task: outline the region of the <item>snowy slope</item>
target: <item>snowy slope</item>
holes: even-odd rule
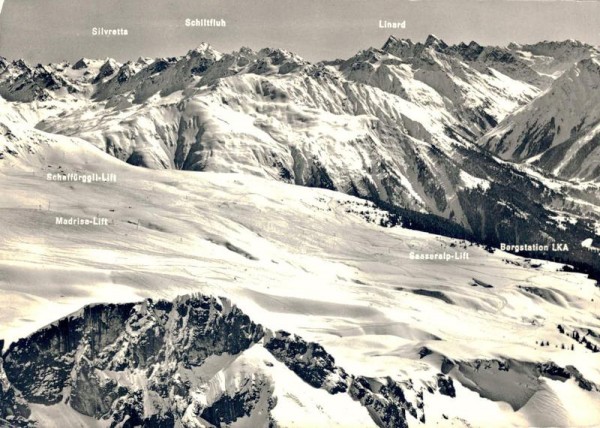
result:
[[[2,387],[16,404],[29,405],[33,419],[65,417],[60,426],[87,424],[105,414],[122,423],[128,405],[143,407],[143,417],[172,414],[183,420],[189,405],[192,419],[212,408],[239,408],[226,399],[257,392],[251,408],[266,409],[281,426],[307,426],[298,420],[330,426],[331,421],[396,426],[403,420],[410,425],[532,426],[547,423],[560,426],[597,425],[600,376],[597,354],[592,352],[600,334],[597,310],[600,289],[584,275],[563,271],[559,264],[522,258],[499,251],[492,253],[472,243],[396,227],[382,227],[390,215],[361,199],[328,190],[301,187],[249,175],[134,168],[81,140],[50,135],[6,120],[2,141],[1,178],[5,192],[1,201],[0,298],[2,305],[0,336],[16,344],[3,354],[7,382]],[[196,361],[200,374],[177,365],[157,364],[149,371],[130,371],[155,349],[173,349],[158,340],[148,349],[136,331],[146,325],[148,310],[138,308],[130,319],[101,315],[115,324],[106,329],[91,319],[83,324],[93,332],[98,324],[107,350],[145,349],[146,354],[123,353],[124,365],[103,365],[101,353],[90,359],[73,350],[87,347],[92,336],[69,343],[61,376],[51,377],[44,358],[28,354],[35,344],[60,353],[62,341],[43,342],[50,332],[64,331],[65,320],[20,342],[16,341],[87,304],[129,302],[146,298],[175,300],[181,294],[197,293],[227,297],[250,318],[234,327],[241,330],[250,320],[273,332],[283,330],[300,336],[280,336],[276,346],[245,346],[243,350],[225,351],[207,336],[216,359]],[[310,341],[324,348],[325,373],[355,379],[354,388],[334,393],[339,382],[318,382],[306,369],[304,349]],[[187,375],[190,402],[177,404],[175,388],[162,401],[152,392],[162,377],[178,380],[176,374]],[[48,182],[47,173],[116,173],[117,182]],[[108,218],[107,226],[60,226],[55,217]],[[369,411],[368,391],[384,402],[376,408],[397,409],[383,418]],[[98,403],[99,390],[122,392],[117,383],[128,390],[112,403]],[[247,423],[252,427],[264,413],[235,414],[231,425]],[[82,379],[76,401],[62,400],[75,391],[63,376],[65,372]],[[230,329],[175,329],[173,334],[226,334]],[[419,255],[460,254],[456,260],[422,260]],[[27,378],[18,368],[30,361],[33,376]],[[471,177],[463,176],[469,187],[483,186]],[[150,401],[136,397],[135,390],[153,397]],[[174,323],[187,318],[168,311]],[[0,407],[4,419],[16,410]],[[278,397],[275,407],[264,397]],[[111,408],[96,415],[93,410]]]
[[[586,59],[578,63],[558,78],[548,90],[533,102],[507,118],[496,128],[481,138],[480,142],[483,146],[506,159],[529,162],[556,176],[569,179],[596,180],[600,177],[598,135],[600,131],[600,64],[597,59]]]
[[[177,169],[248,174],[305,186],[326,188],[419,212],[444,217],[465,230],[463,235],[487,244],[499,245],[501,240],[524,241],[542,238],[545,242],[566,242],[577,245],[594,233],[588,222],[572,223],[565,231],[555,225],[556,210],[578,218],[593,210],[569,202],[560,188],[548,188],[527,170],[499,161],[476,145],[475,140],[512,112],[532,101],[543,85],[533,79],[539,73],[508,48],[449,46],[432,35],[423,44],[391,38],[381,49],[368,49],[347,60],[310,64],[288,51],[273,49],[252,50],[245,48],[223,55],[205,44],[181,57],[136,60],[122,65],[110,60],[93,62],[85,59],[73,65],[47,66],[57,78],[63,79],[76,89],[71,94],[43,87],[43,95],[25,103],[11,102],[11,106],[32,125],[47,132],[81,138],[124,162],[154,169]],[[20,64],[6,64],[11,73],[0,75],[0,85],[8,90],[7,98],[15,100],[25,96],[13,88]],[[584,253],[564,262],[596,263]],[[30,81],[27,71],[21,80]]]

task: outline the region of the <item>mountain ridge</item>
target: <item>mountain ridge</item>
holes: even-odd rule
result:
[[[480,144],[499,155],[505,159],[529,162],[552,174],[563,178],[587,181],[597,181],[600,177],[600,170],[598,166],[598,143],[600,116],[598,109],[598,88],[600,88],[600,64],[598,58],[588,58],[580,61],[571,69],[558,78],[547,91],[529,105],[510,116],[496,129],[481,138]]]
[[[455,381],[486,396],[486,380],[478,379],[480,370],[496,376],[516,370],[516,376],[529,376],[533,382],[546,378],[559,381],[574,380],[581,390],[600,392],[600,387],[587,379],[573,366],[561,367],[552,362],[534,364],[510,359],[465,361],[450,360],[422,347],[420,358],[433,359],[432,365],[441,357],[439,372],[424,385],[417,386],[412,379],[400,381],[390,378],[373,378],[348,374],[322,346],[285,331],[271,331],[254,322],[227,299],[194,294],[179,297],[172,301],[149,299],[139,303],[114,305],[106,304],[90,305],[9,346],[0,359],[1,386],[0,419],[19,427],[35,426],[51,410],[41,411],[42,407],[59,409],[74,419],[73,412],[116,426],[129,426],[133,423],[145,426],[235,426],[246,421],[254,426],[305,424],[312,418],[312,422],[348,428],[352,426],[408,427],[408,416],[426,424],[429,408],[424,399],[424,393],[456,398]],[[523,402],[519,397],[503,397],[500,390],[494,400],[508,400],[516,411],[523,407],[535,393],[527,393]],[[299,396],[300,387],[320,398],[318,406],[309,396]],[[343,414],[331,406],[337,400],[340,405],[346,400]],[[448,375],[456,369],[463,373],[463,378],[454,372],[454,379]],[[321,392],[329,394],[327,401]]]
[[[513,51],[495,54],[476,44],[450,46],[432,35],[423,44],[389,38],[382,49],[367,49],[342,62],[310,64],[286,50],[265,48],[256,52],[245,47],[231,54],[221,54],[205,44],[183,56],[117,64],[112,60],[88,62],[87,68],[59,65],[54,75],[45,68],[36,74],[29,67],[20,74],[9,66],[0,76],[0,95],[12,94],[14,110],[41,131],[81,138],[124,162],[149,168],[244,173],[310,187],[328,188],[421,213],[443,217],[458,224],[483,243],[498,246],[501,242],[516,243],[541,239],[545,242],[567,242],[572,249],[595,235],[593,222],[599,219],[586,205],[592,201],[568,181],[557,183],[527,168],[503,162],[477,144],[482,136],[497,129],[498,123],[536,100],[544,92],[530,80],[538,59]],[[563,47],[572,42],[548,44],[543,53],[555,50],[559,59],[546,67],[566,64],[592,49],[583,44],[573,57],[565,54]],[[581,221],[569,223],[565,233],[554,220],[565,212]],[[512,77],[492,67],[499,63],[514,65]],[[471,61],[471,52],[480,53]],[[41,93],[44,99],[32,100]]]

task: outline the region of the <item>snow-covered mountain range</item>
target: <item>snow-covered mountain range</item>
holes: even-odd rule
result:
[[[287,51],[272,49],[221,54],[205,44],[183,56],[118,63],[111,59],[34,66],[0,58],[0,178],[4,192],[0,202],[0,339],[0,426],[83,427],[217,427],[592,426],[600,424],[600,401],[598,251],[600,204],[597,164],[584,138],[593,143],[596,48],[572,41],[488,48],[474,43],[450,46],[432,35],[422,44],[391,37],[381,49],[369,48],[348,59],[312,64]],[[525,252],[517,255],[495,249],[500,244],[569,244],[569,251]],[[115,173],[116,183],[48,180],[51,175]],[[539,137],[549,121],[567,129],[578,115],[582,124],[574,141],[560,142],[566,130]],[[56,219],[106,219],[103,226],[58,225]],[[556,107],[557,95],[571,103],[569,110]]]
[[[147,168],[245,173],[305,186],[328,188],[417,212],[438,215],[464,228],[464,236],[492,245],[533,241],[566,243],[580,254],[565,260],[562,254],[548,255],[564,261],[580,260],[590,272],[595,259],[580,250],[580,242],[593,237],[598,219],[598,181],[570,182],[564,178],[594,178],[598,167],[595,151],[594,112],[596,48],[573,41],[487,48],[474,43],[450,46],[432,35],[422,44],[391,37],[381,49],[369,48],[348,59],[312,64],[289,52],[272,48],[255,52],[247,48],[224,55],[205,44],[181,57],[152,59],[142,58],[121,65],[112,59],[32,66],[19,61],[0,60],[0,93],[29,124],[47,132],[81,138],[121,160]],[[583,135],[559,146],[544,136],[550,120],[559,125],[566,120],[559,136],[569,134],[576,121]],[[575,75],[580,89],[559,91],[578,107],[568,111],[553,100],[556,87],[573,81]],[[525,161],[522,165],[504,162],[493,155]],[[557,168],[570,173],[545,179]],[[529,112],[544,115],[542,119],[527,120]],[[519,127],[519,132],[506,131],[508,138],[500,137],[506,128]],[[530,156],[542,156],[532,163]]]

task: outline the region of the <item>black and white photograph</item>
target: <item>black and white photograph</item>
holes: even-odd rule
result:
[[[600,0],[0,0],[0,428],[461,428],[600,428]]]

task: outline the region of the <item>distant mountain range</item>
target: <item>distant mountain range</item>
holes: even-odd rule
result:
[[[224,55],[205,44],[181,57],[136,60],[121,64],[112,59],[31,66],[22,61],[0,60],[0,93],[28,123],[46,132],[82,138],[119,159],[142,167],[224,172],[242,172],[301,185],[333,189],[411,211],[446,218],[461,228],[463,236],[491,245],[528,243],[534,241],[568,243],[571,253],[543,255],[558,260],[584,263],[586,271],[599,271],[596,257],[581,249],[581,241],[594,237],[599,216],[598,203],[598,86],[600,82],[597,48],[574,41],[488,47],[473,42],[451,46],[432,35],[422,44],[390,37],[381,49],[369,48],[348,59],[312,64],[287,51],[266,48],[257,52],[247,48]]]

